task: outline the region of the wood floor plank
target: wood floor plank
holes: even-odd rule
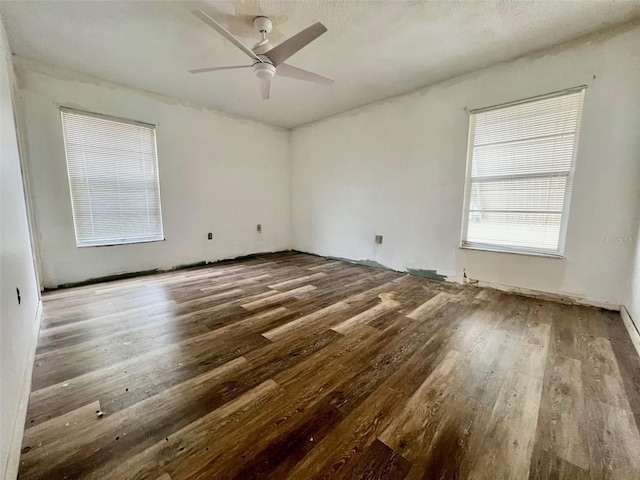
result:
[[[350,477],[371,480],[377,480],[382,478],[390,480],[403,480],[407,475],[411,467],[411,463],[380,441],[376,439],[367,449],[355,464],[343,473],[346,478]]]
[[[270,288],[278,290],[285,290],[291,287],[295,288],[303,284],[311,282],[319,278],[327,277],[327,274],[323,272],[319,272],[314,274],[300,277],[293,279],[283,281],[275,284],[269,285],[269,289]]]
[[[554,393],[558,396],[556,435],[555,445],[556,449],[556,456],[584,470],[589,470],[589,453],[588,446],[585,440],[587,432],[583,420],[586,414],[586,407],[581,376],[582,366],[580,360],[559,358],[557,362],[555,371],[558,377],[557,392]]]
[[[88,397],[100,398],[105,411],[112,413],[135,403],[140,400],[216,367],[240,355],[250,355],[253,351],[271,343],[257,333],[267,325],[279,323],[288,317],[286,309],[280,307],[273,310],[253,315],[243,320],[194,338],[186,340],[146,354],[75,378],[67,382],[57,384],[31,393],[33,407],[29,412],[28,426],[35,425],[51,416],[67,411],[83,398]],[[295,351],[298,361],[318,348],[322,340],[329,340],[331,336],[321,337],[311,348],[302,338],[305,351]],[[152,365],[152,371],[162,373],[161,377],[149,376],[149,365]]]
[[[502,478],[515,479],[528,477],[535,438],[535,429],[540,402],[542,380],[517,372],[513,372],[507,378],[501,389],[493,410],[487,418],[483,429],[478,429],[470,440],[471,448],[475,450],[477,459],[470,473],[471,478]]]
[[[416,320],[426,320],[428,316],[433,315],[436,311],[447,303],[453,296],[449,294],[444,292],[440,292],[435,296],[427,301],[419,307],[414,310],[407,315],[407,317]]]
[[[94,469],[100,466],[114,454],[133,453],[147,446],[152,438],[148,433],[153,431],[156,437],[163,437],[207,413],[207,404],[224,395],[224,390],[219,388],[226,376],[247,362],[243,357],[238,357],[230,362],[199,376],[186,381],[157,395],[152,396],[112,415],[106,415],[93,424],[86,426],[72,436],[68,435],[60,436],[59,430],[45,431],[51,435],[47,437],[38,437],[38,446],[31,449],[28,454],[21,457],[21,466],[30,473],[21,473],[21,478],[37,478],[47,475],[53,478],[78,477],[85,468]],[[183,403],[172,402],[168,400],[177,396],[187,397],[189,393],[188,401]],[[24,442],[35,443],[31,436],[33,429],[27,429]],[[35,468],[36,464],[42,465],[42,469]],[[35,428],[36,434],[41,431]]]
[[[375,319],[388,312],[397,310],[401,303],[393,299],[393,294],[389,293],[390,294],[379,294],[380,303],[371,308],[352,317],[348,318],[342,322],[332,327],[332,330],[345,335],[350,329],[359,324],[366,324]]]
[[[320,442],[291,471],[287,472],[286,477],[291,479],[326,480],[340,476],[348,477],[347,472],[351,471],[357,475],[358,471],[353,466],[376,439],[377,435],[385,428],[391,420],[394,412],[401,408],[406,398],[401,392],[382,386],[377,389],[359,406],[350,414]]]
[[[264,306],[274,303],[283,299],[289,298],[298,294],[305,293],[309,291],[315,290],[316,287],[312,285],[307,285],[290,290],[270,295],[266,298],[255,300],[251,302],[242,304],[241,306],[246,309],[251,311]]]
[[[451,382],[452,377],[460,379],[464,363],[462,354],[454,350],[450,350],[421,386],[408,400],[403,409],[380,435],[379,439],[393,450],[399,453],[411,462],[418,461],[426,448],[434,432],[433,422],[438,420],[437,412],[454,396],[456,388],[456,381]]]
[[[227,425],[236,423],[245,415],[253,409],[264,404],[278,388],[277,384],[272,380],[267,380],[233,400],[198,419],[176,432],[152,445],[148,448],[124,462],[112,462],[94,473],[95,478],[110,479],[115,480],[125,478],[132,479],[151,479],[163,474],[170,475],[165,470],[169,471],[175,478],[180,478],[185,469],[188,471],[195,458],[201,460],[208,455],[209,449],[208,445],[214,442],[219,431]]]

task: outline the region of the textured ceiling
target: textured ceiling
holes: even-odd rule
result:
[[[510,59],[613,25],[640,17],[640,1],[557,0],[551,1],[365,1],[311,1],[247,0],[204,2],[158,2],[126,1],[2,2],[1,11],[13,51],[18,55],[73,69],[111,81],[178,98],[284,127],[294,127],[375,101],[399,94],[495,63]],[[273,19],[272,43],[276,43],[317,21],[323,22],[329,31],[291,58],[289,63],[335,79],[336,83],[329,87],[277,77],[272,84],[271,101],[261,101],[256,78],[250,70],[229,70],[193,76],[186,70],[199,67],[247,63],[247,57],[189,12],[197,8],[204,10],[251,47],[258,39],[250,23],[255,15],[266,15]]]

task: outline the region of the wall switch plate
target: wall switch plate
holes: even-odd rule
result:
[[[378,244],[382,244],[383,242],[383,236],[381,235],[376,235],[375,238],[375,243]]]
[[[210,231],[208,234],[208,240],[212,240],[213,236],[213,235]]]
[[[260,232],[261,234],[262,230],[262,226],[261,224],[257,224],[256,228],[257,232]]]

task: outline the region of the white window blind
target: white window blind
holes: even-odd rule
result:
[[[563,253],[573,172],[584,96],[584,87],[501,107],[472,112],[470,118],[470,139],[465,201],[465,215],[463,226],[462,246],[471,248],[559,256]]]
[[[137,123],[64,108],[61,111],[77,246],[82,247],[144,242],[163,240],[158,170],[156,152],[155,128],[151,125]]]

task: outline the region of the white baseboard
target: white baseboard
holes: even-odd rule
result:
[[[621,316],[626,327],[632,342],[639,356],[640,356],[640,334],[628,311],[624,305],[622,305],[620,310]]]
[[[39,300],[36,311],[35,328],[33,335],[34,340],[29,351],[27,362],[22,381],[18,410],[9,442],[9,453],[3,478],[5,480],[15,480],[18,474],[22,441],[24,432],[27,410],[31,388],[31,382],[36,350],[38,342],[42,313],[42,300]]]

